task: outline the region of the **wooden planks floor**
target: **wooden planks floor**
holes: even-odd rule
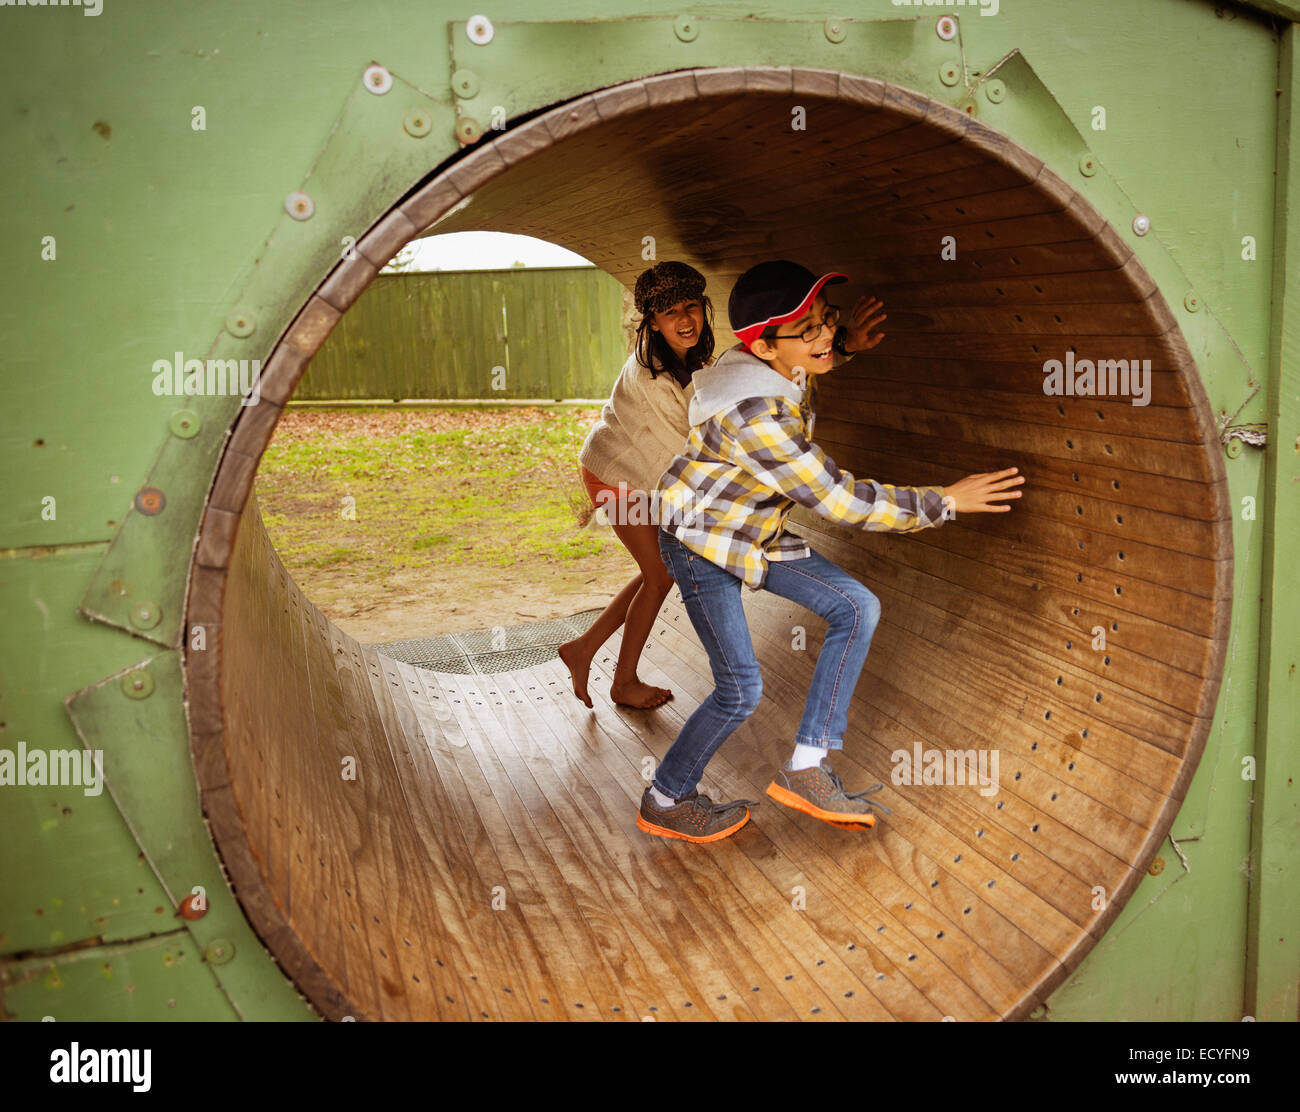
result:
[[[676,691],[669,706],[646,712],[616,707],[607,699],[618,639],[597,656],[591,681],[594,711],[577,702],[559,660],[525,672],[471,677],[424,671],[362,649],[331,626],[306,623],[331,649],[315,659],[330,660],[341,689],[368,679],[387,753],[362,757],[362,779],[392,777],[386,791],[365,790],[370,845],[325,848],[334,865],[319,883],[344,885],[342,924],[331,924],[318,897],[300,921],[295,899],[289,917],[322,964],[346,967],[349,993],[388,1018],[709,1018],[980,1019],[1004,1015],[1026,988],[1056,967],[1051,947],[1063,945],[1062,923],[1045,916],[1039,936],[978,897],[970,886],[932,881],[925,864],[950,849],[951,835],[915,821],[900,834],[890,818],[869,832],[842,831],[766,801],[763,790],[788,746],[802,695],[783,683],[714,758],[701,788],[716,797],[764,799],[747,828],[720,844],[700,846],[651,838],[634,826],[645,770],[664,754],[685,719],[711,687],[706,661],[678,604],[668,605],[647,649],[642,674]],[[854,746],[836,762],[852,785],[872,771]],[[273,830],[300,828],[303,816],[285,814]],[[384,942],[409,960],[390,969]]]

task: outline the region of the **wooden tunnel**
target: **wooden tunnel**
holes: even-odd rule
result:
[[[1204,744],[1217,696],[1229,619],[1231,555],[1225,471],[1197,370],[1163,297],[1123,239],[1063,180],[1026,151],[964,114],[897,86],[820,70],[687,70],[618,87],[555,108],[478,145],[402,199],[319,287],[269,360],[261,404],[241,411],[213,487],[191,574],[189,621],[219,625],[219,653],[190,653],[187,683],[192,745],[205,812],[237,896],[266,946],[324,1016],[382,1019],[1018,1018],[1028,1015],[1085,956],[1132,893],[1173,821]],[[662,757],[685,718],[712,688],[706,658],[679,603],[669,601],[652,635],[642,675],[677,694],[658,712],[621,711],[607,699],[617,641],[596,660],[591,712],[574,699],[561,663],[482,677],[424,672],[366,650],[323,618],[283,569],[250,496],[253,475],[284,401],[324,336],[398,247],[448,214],[437,230],[492,228],[561,242],[631,285],[650,235],[659,259],[687,259],[708,275],[723,346],[729,285],[748,265],[774,256],[852,275],[835,300],[880,295],[889,315],[885,343],[831,373],[819,392],[816,438],[844,469],[887,482],[945,484],[967,473],[1018,465],[1029,481],[1013,513],[972,517],[908,537],[848,531],[798,513],[795,527],[880,596],[884,615],[857,691],[839,770],[851,787],[883,780],[889,815],[868,833],[840,830],[765,802],[739,835],[707,847],[650,838],[634,827],[645,761]],[[761,593],[746,599],[766,685],[762,706],[710,764],[702,790],[757,799],[790,746],[821,638],[818,619]],[[1151,360],[1150,398],[1045,395],[1043,363],[1076,358]],[[891,783],[895,753],[996,749],[999,787]],[[807,107],[808,130],[790,130],[793,105]],[[941,259],[942,237],[955,236],[956,260]]]

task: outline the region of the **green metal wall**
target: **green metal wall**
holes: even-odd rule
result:
[[[538,268],[511,270],[380,275],[337,325],[313,360],[294,395],[297,400],[344,399],[595,399],[607,396],[628,354],[628,341],[622,326],[623,288],[613,277],[596,268]]]
[[[112,791],[0,786],[0,944],[6,1013],[17,1018],[311,1018],[308,1010],[254,938],[221,875],[198,809],[179,689],[180,601],[202,499],[238,400],[157,396],[151,367],[159,359],[265,353],[345,247],[426,174],[457,152],[457,114],[487,120],[495,104],[513,118],[552,102],[647,73],[709,65],[800,64],[871,74],[960,105],[968,90],[944,85],[933,22],[942,7],[863,0],[834,42],[820,7],[804,1],[700,4],[685,35],[675,2],[554,0],[541,24],[530,0],[493,4],[498,37],[488,49],[469,45],[462,24],[476,9],[428,0],[271,6],[244,0],[202,6],[106,0],[97,18],[77,8],[6,8],[2,12],[0,233],[8,251],[0,306],[5,394],[0,455],[7,495],[0,503],[0,748],[79,749],[74,721],[114,740],[104,760]],[[1267,449],[1232,444],[1227,466],[1237,517],[1233,625],[1214,729],[1163,860],[1047,1010],[1051,1019],[1296,1019],[1299,974],[1297,864],[1297,499],[1300,495],[1298,237],[1288,213],[1300,199],[1296,4],[1272,0],[1253,9],[1182,0],[1108,0],[1066,5],[1003,0],[993,17],[959,7],[962,57],[972,82],[1015,50],[1058,106],[975,99],[980,118],[1048,162],[1125,234],[1179,316],[1215,411],[1268,425]],[[154,474],[175,475],[157,531],[130,507]],[[205,887],[212,910],[191,924],[172,913],[191,883]],[[385,98],[361,90],[360,74],[374,60],[398,79]],[[298,222],[284,212],[287,193],[309,190],[318,215]],[[140,665],[150,684],[146,698],[128,698],[119,677]],[[1152,233],[1138,240],[1128,233],[1135,210],[1151,217]],[[185,407],[200,426],[169,423]],[[1084,177],[1081,148],[1101,169]],[[1257,779],[1243,778],[1243,759],[1254,757]]]

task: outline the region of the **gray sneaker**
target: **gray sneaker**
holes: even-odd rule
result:
[[[659,808],[648,787],[643,794],[636,825],[643,831],[662,837],[679,839],[697,843],[713,842],[732,835],[747,823],[750,817],[750,806],[757,806],[760,801],[746,800],[714,802],[708,796],[693,792],[668,808]]]
[[[889,814],[889,809],[877,802],[873,803],[863,798],[881,791],[884,784],[878,783],[862,791],[850,793],[844,790],[844,785],[827,760],[823,759],[818,766],[792,772],[788,761],[780,770],[766,790],[767,795],[780,803],[834,825],[855,829],[874,826],[875,820],[874,808]]]

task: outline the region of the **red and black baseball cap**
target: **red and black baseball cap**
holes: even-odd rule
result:
[[[770,326],[779,325],[799,318],[808,312],[824,285],[848,282],[848,276],[835,271],[818,277],[806,268],[788,260],[773,260],[758,264],[742,274],[731,291],[728,306],[729,319],[732,330],[747,348]]]

